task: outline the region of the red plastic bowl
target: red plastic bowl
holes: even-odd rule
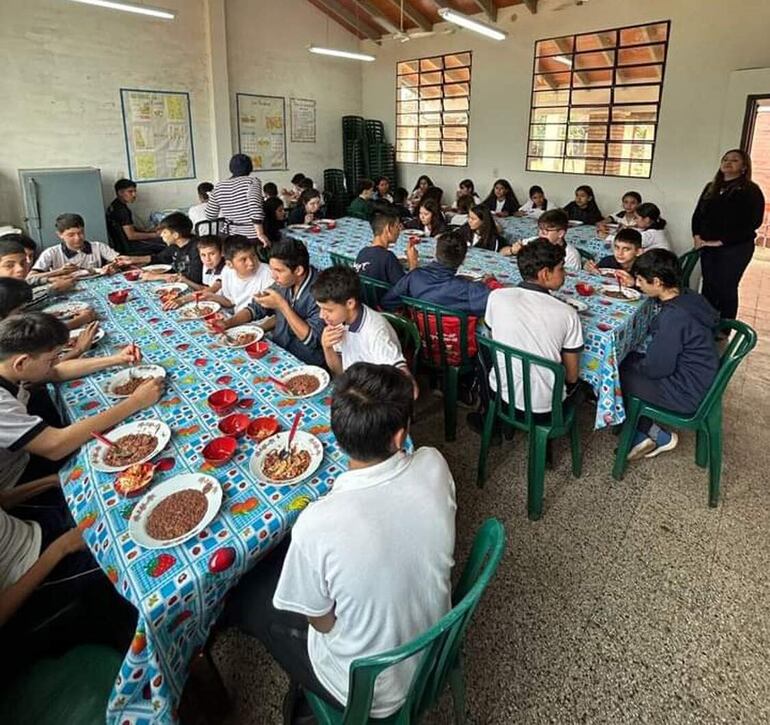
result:
[[[335,221],[331,221],[327,223],[327,229],[334,229],[338,226],[337,225]]]
[[[580,295],[585,297],[593,295],[595,292],[595,288],[591,285],[587,283],[582,282],[578,282],[575,286],[575,291]]]
[[[108,294],[108,300],[112,303],[117,305],[122,304],[126,302],[130,294],[129,290],[121,290],[117,291],[114,291]]]
[[[240,413],[234,413],[224,418],[220,421],[218,426],[220,431],[226,436],[230,436],[238,438],[244,435],[250,423],[250,416]]]
[[[316,225],[310,227],[309,231],[313,233],[317,233],[321,232],[321,227]]]
[[[127,280],[132,282],[137,281],[140,279],[142,273],[141,270],[130,270],[125,272],[123,276]]]
[[[269,346],[267,342],[261,341],[257,341],[246,346],[245,350],[247,355],[254,359],[258,359],[264,356],[269,350]]]
[[[273,417],[261,417],[253,420],[249,425],[247,429],[247,436],[254,441],[259,442],[277,433],[280,429],[280,425],[277,419]]]
[[[224,464],[232,457],[236,450],[237,446],[237,440],[229,435],[212,439],[202,450],[202,455],[205,461],[214,466],[218,466]]]
[[[223,389],[215,392],[210,395],[207,400],[209,407],[220,416],[225,416],[232,412],[237,402],[238,398],[237,394],[234,390],[228,389]]]

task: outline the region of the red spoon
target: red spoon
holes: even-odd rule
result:
[[[281,390],[286,393],[290,393],[291,392],[285,384],[281,381],[271,376],[267,378]]]
[[[96,439],[105,445],[109,447],[113,447],[117,445],[105,436],[95,431],[90,434]]]
[[[281,454],[281,458],[286,458],[290,455],[291,447],[299,425],[301,419],[303,415],[303,411],[299,410],[296,414],[289,433],[286,446],[284,450]]]

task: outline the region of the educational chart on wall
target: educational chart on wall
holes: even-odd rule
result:
[[[287,170],[285,98],[269,96],[238,93],[236,97],[238,124],[239,151],[251,157],[255,171],[280,170]]]
[[[138,182],[159,181],[195,178],[195,169],[189,93],[183,92],[131,89],[120,89],[127,155],[131,178]]]
[[[302,143],[316,143],[316,101],[309,99],[290,98],[290,105],[291,129],[291,141]]]

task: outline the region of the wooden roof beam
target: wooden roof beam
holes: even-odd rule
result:
[[[496,22],[497,18],[497,6],[494,0],[474,0],[474,2],[477,6],[487,17],[492,22]]]
[[[557,38],[555,42],[561,53],[567,56],[573,55],[574,58],[573,51],[565,42],[563,38]],[[589,77],[585,71],[579,71],[574,68],[574,60],[573,61],[573,65],[570,66],[572,70],[585,87],[590,85],[590,81]]]
[[[408,0],[404,0],[403,9],[404,16],[406,17],[424,31],[428,31],[432,30],[433,25],[430,19],[424,15],[408,2]],[[388,0],[389,3],[400,11],[401,5],[401,0]]]
[[[538,9],[538,0],[524,0],[524,3],[531,14],[536,14]]]
[[[385,30],[390,33],[400,33],[401,29],[395,24],[385,15],[369,0],[357,0],[358,4],[362,7],[371,18],[373,22]]]
[[[338,0],[314,0],[319,4],[326,8],[330,15],[346,26],[352,26],[356,28],[370,40],[379,44],[382,33],[379,29],[375,29],[371,27],[366,19],[359,16],[358,18],[352,17],[350,11],[343,6]]]

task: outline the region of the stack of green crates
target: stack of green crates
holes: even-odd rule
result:
[[[369,176],[366,151],[366,135],[364,118],[357,116],[344,116],[342,120],[343,132],[343,165],[348,193],[354,194],[359,181]]]

